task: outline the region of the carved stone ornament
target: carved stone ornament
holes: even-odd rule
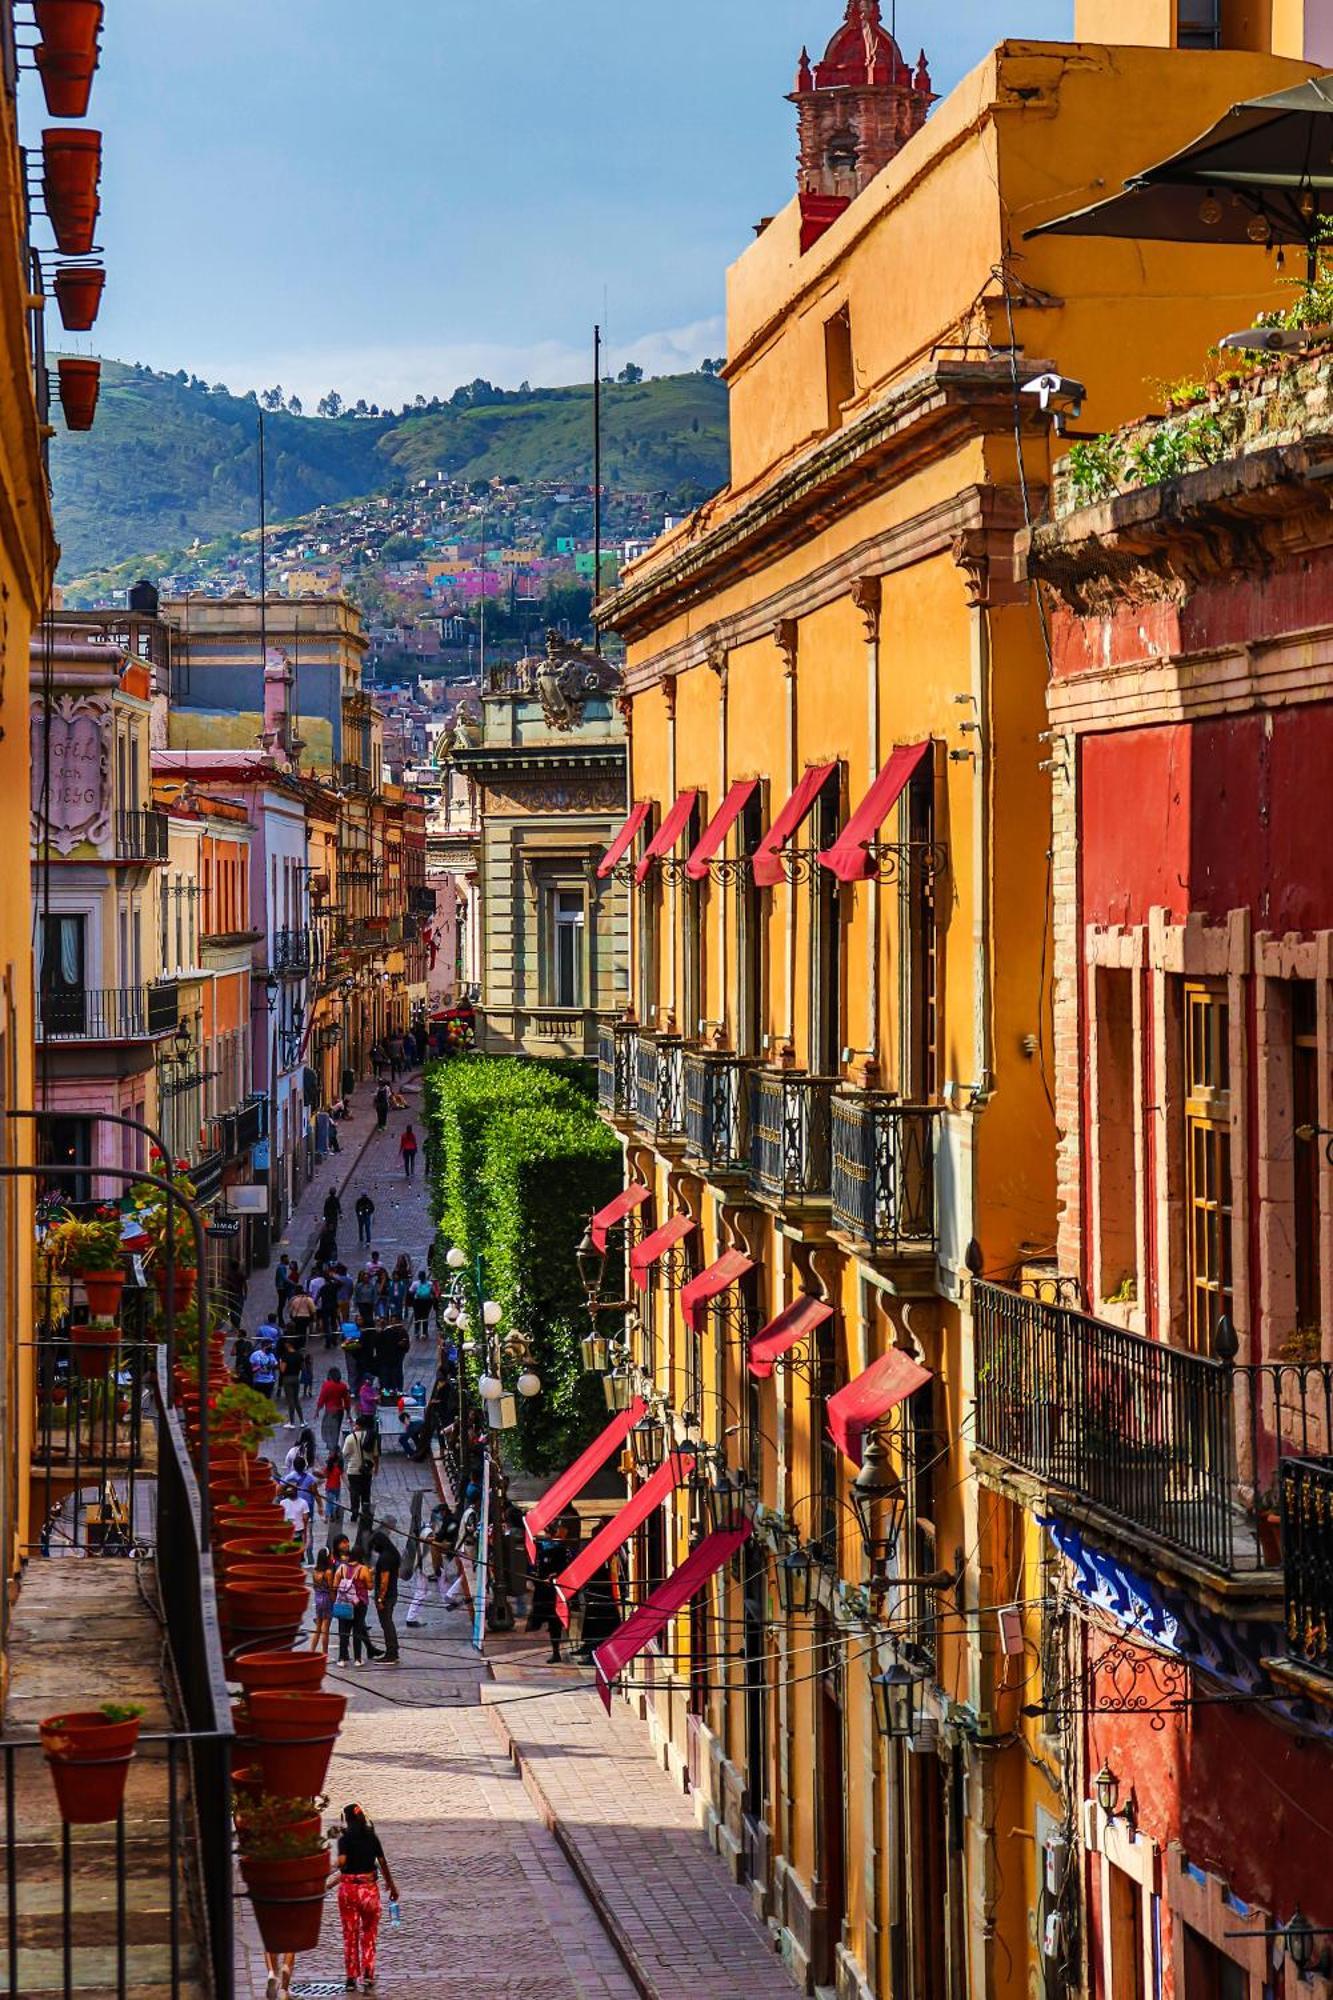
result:
[[[793,618],[780,618],[775,623],[773,633],[774,641],[783,657],[784,674],[789,678],[795,676],[799,638],[799,622]]]
[[[48,726],[50,797],[46,815],[50,844],[58,853],[67,855],[84,842],[99,845],[109,838],[111,807],[110,757],[107,724],[109,712],[107,703],[76,695],[62,695],[52,702]],[[32,769],[31,796],[34,841],[41,845],[44,770],[42,705],[34,703],[31,710]]]
[[[604,781],[546,779],[512,782],[508,788],[487,785],[485,807],[487,815],[534,816],[544,814],[589,814],[602,813],[613,816],[618,809],[623,817],[623,789],[610,778]]]
[[[870,575],[858,577],[853,584],[851,594],[853,602],[863,621],[867,642],[873,644],[879,637],[883,590],[882,579],[878,576]]]
[[[531,663],[533,682],[546,721],[553,730],[566,733],[581,724],[588,700],[600,696],[614,701],[623,688],[620,672],[593,649],[548,630],[545,657]]]

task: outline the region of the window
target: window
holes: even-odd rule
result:
[[[1294,1268],[1296,1329],[1318,1331],[1322,1315],[1320,1177],[1321,1147],[1316,1143],[1297,1141],[1294,1148]],[[1293,1130],[1319,1126],[1319,1078],[1316,987],[1313,981],[1293,981],[1291,987],[1291,1074]]]
[[[816,867],[811,881],[810,1026],[809,1070],[815,1075],[834,1076],[839,1073],[843,1040],[842,953],[842,888],[829,869]],[[834,843],[839,832],[841,773],[835,767],[816,802],[811,821],[814,848],[821,853]]]
[[[41,1016],[46,1031],[53,1034],[83,1034],[86,1030],[85,993],[86,969],[86,917],[76,915],[43,917],[40,930],[40,972]]]
[[[1180,48],[1217,49],[1221,43],[1221,11],[1220,0],[1178,0],[1177,27],[1177,41]]]
[[[1187,1924],[1182,1924],[1183,1939],[1184,1985],[1182,2000],[1249,2000],[1250,1982],[1243,1968],[1225,1955],[1217,1946]]]
[[[852,401],[855,395],[855,373],[849,308],[844,307],[825,323],[824,333],[828,430],[834,430],[840,427],[844,419],[844,406]]]
[[[701,882],[684,877],[680,898],[681,960],[683,970],[682,1029],[687,1040],[700,1034],[700,1016],[704,1001],[704,931]],[[692,850],[702,831],[700,805],[697,799],[686,830],[684,845],[686,853]]]
[[[1132,972],[1124,969],[1098,968],[1095,973],[1096,1015],[1096,1162],[1098,1209],[1097,1288],[1100,1301],[1126,1302],[1137,1297],[1136,1207],[1137,1203]]]
[[[764,961],[763,938],[766,892],[755,884],[752,871],[746,868],[740,876],[736,892],[737,948],[737,993],[736,1050],[742,1058],[756,1058],[760,1053],[763,1024],[763,979]],[[739,854],[752,855],[763,834],[763,808],[760,788],[756,788],[747,802],[739,822]]]
[[[564,1008],[578,1008],[584,1005],[584,986],[583,951],[585,924],[585,906],[582,891],[556,891],[554,902],[554,925],[555,1005]]]
[[[933,758],[926,758],[914,773],[899,806],[900,838],[908,844],[909,865],[899,871],[901,950],[899,954],[901,1043],[900,1088],[905,1099],[920,1103],[932,1100],[937,1090],[938,941],[934,877],[925,860],[935,838],[935,772]]]
[[[1185,1124],[1187,1192],[1187,1295],[1189,1344],[1198,1352],[1212,1354],[1218,1321],[1232,1312],[1232,1216],[1229,1043],[1229,1008],[1223,988],[1190,984],[1185,989]]]

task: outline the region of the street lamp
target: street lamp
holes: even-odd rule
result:
[[[623,1413],[630,1408],[634,1397],[634,1381],[628,1370],[619,1368],[604,1377],[603,1387],[607,1408],[614,1413]]]
[[[669,1426],[663,1415],[650,1414],[640,1419],[630,1434],[630,1442],[637,1470],[643,1475],[655,1473],[664,1462],[671,1435]]]
[[[580,1348],[582,1363],[585,1372],[606,1373],[610,1365],[610,1341],[608,1337],[594,1332],[580,1340]]]
[[[606,1261],[604,1252],[600,1251],[594,1242],[590,1224],[580,1241],[575,1254],[576,1265],[590,1308],[600,1296]]]
[[[865,1440],[862,1465],[851,1488],[849,1500],[858,1522],[864,1547],[876,1579],[881,1579],[897,1548],[906,1511],[906,1493],[880,1433],[872,1431]]]
[[[816,1563],[810,1550],[804,1546],[793,1549],[779,1558],[775,1565],[775,1578],[780,1606],[786,1615],[808,1615],[813,1601]]]
[[[870,1683],[876,1723],[880,1737],[887,1741],[911,1742],[917,1734],[917,1699],[927,1677],[925,1669],[915,1664],[909,1664],[899,1656],[887,1670],[871,1677]]]

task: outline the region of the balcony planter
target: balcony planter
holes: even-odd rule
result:
[[[42,136],[44,188],[49,197],[86,212],[97,202],[97,183],[100,175],[102,134],[94,128],[71,129],[60,127],[44,129]]]
[[[92,428],[100,390],[100,361],[75,357],[61,357],[58,362],[59,394],[67,428],[73,432],[86,432]]]
[[[271,1847],[293,1849],[299,1843],[306,1843],[312,1851],[321,1836],[320,1801],[272,1798],[259,1791],[244,1790],[233,1812],[239,1850],[245,1855],[254,1856]],[[241,1770],[240,1777],[247,1786],[250,1780],[263,1781],[257,1767]],[[285,1855],[273,1854],[273,1859],[294,1858],[291,1852]]]
[[[172,1273],[171,1299],[176,1313],[185,1310],[193,1300],[197,1273],[193,1268],[183,1267],[178,1263]],[[164,1265],[157,1265],[154,1269],[154,1282],[163,1306],[167,1304],[168,1290],[168,1274]]]
[[[233,1677],[241,1686],[249,1699],[255,1692],[285,1690],[320,1691],[327,1663],[326,1654],[306,1651],[268,1649],[260,1647],[237,1656],[233,1663]]]
[[[81,1373],[85,1376],[105,1376],[110,1372],[116,1352],[119,1337],[115,1325],[75,1325],[70,1327],[70,1338],[79,1362]]]
[[[74,266],[60,269],[55,273],[54,288],[63,326],[69,331],[87,331],[95,324],[107,276],[101,266]]]
[[[97,59],[95,52],[83,51],[67,54],[43,44],[35,49],[35,59],[41,78],[48,113],[59,118],[80,119],[87,114]]]
[[[116,1818],[122,1806],[130,1764],[140,1730],[141,1715],[109,1706],[107,1710],[78,1711],[46,1718],[38,1724],[42,1748],[52,1774],[62,1822],[74,1825],[100,1824]]]
[[[223,1580],[221,1614],[225,1627],[235,1635],[254,1633],[248,1644],[258,1643],[266,1633],[289,1633],[299,1629],[308,1601],[308,1591],[306,1585],[276,1585],[260,1580]]]
[[[305,1952],[318,1946],[329,1875],[328,1850],[321,1842],[316,1853],[289,1858],[276,1858],[265,1852],[241,1853],[240,1866],[265,1950],[273,1954]]]
[[[36,23],[44,45],[51,53],[69,57],[94,58],[104,10],[103,0],[33,0]]]
[[[249,1701],[249,1728],[254,1738],[267,1792],[280,1796],[309,1798],[323,1791],[336,1737],[347,1705],[346,1696],[300,1691],[257,1691]]]

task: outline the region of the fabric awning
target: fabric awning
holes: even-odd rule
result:
[[[613,1683],[620,1673],[709,1582],[741,1548],[753,1531],[748,1518],[739,1528],[708,1534],[674,1572],[657,1588],[593,1654],[598,1695],[609,1712]]]
[[[673,1217],[633,1248],[630,1260],[631,1274],[635,1283],[641,1290],[647,1288],[652,1265],[665,1253],[694,1231],[696,1224],[692,1218],[680,1215]]]
[[[599,878],[609,876],[628,851],[635,837],[651,809],[651,801],[642,801],[634,804],[626,820],[606,850],[596,870]]]
[[[569,1620],[569,1601],[624,1544],[645,1520],[672,1495],[693,1464],[693,1452],[688,1449],[671,1451],[661,1465],[638,1487],[618,1513],[579,1550],[572,1561],[555,1580],[558,1615],[566,1625]]]
[[[889,814],[897,803],[916,770],[932,749],[928,740],[896,749],[878,774],[836,841],[820,855],[820,863],[844,883],[870,879],[875,872],[867,851]]]
[[[798,1342],[833,1315],[833,1307],[810,1295],[800,1295],[762,1329],[751,1344],[749,1356],[750,1374],[760,1381],[770,1379],[776,1362]]]
[[[650,1192],[648,1186],[634,1182],[591,1217],[590,1232],[594,1244],[599,1251],[605,1251],[608,1231],[621,1222],[636,1208],[649,1198]]]
[[[557,1519],[624,1442],[647,1408],[642,1399],[636,1397],[627,1409],[617,1415],[575,1461],[551,1484],[524,1516],[524,1534],[529,1556],[535,1555],[536,1538],[553,1520]]]
[[[887,1415],[889,1411],[931,1379],[931,1371],[918,1364],[897,1348],[873,1361],[867,1369],[826,1401],[827,1429],[843,1454],[859,1466],[861,1458],[864,1432]]]
[[[697,789],[689,789],[679,794],[646,848],[636,868],[635,881],[641,885],[650,872],[652,859],[669,855],[675,847],[693,810],[699,794]]]
[[[753,859],[754,881],[758,886],[773,887],[784,880],[781,850],[806,819],[827,779],[837,766],[832,762],[808,767],[791,795],[757,848]]]
[[[699,1332],[706,1305],[754,1268],[753,1261],[740,1252],[729,1249],[702,1273],[683,1287],[681,1293],[681,1307],[687,1325]]]
[[[754,778],[739,780],[731,785],[719,808],[707,825],[686,861],[685,872],[690,879],[699,880],[707,876],[709,862],[720,851],[732,827],[743,811],[761,781]]]

